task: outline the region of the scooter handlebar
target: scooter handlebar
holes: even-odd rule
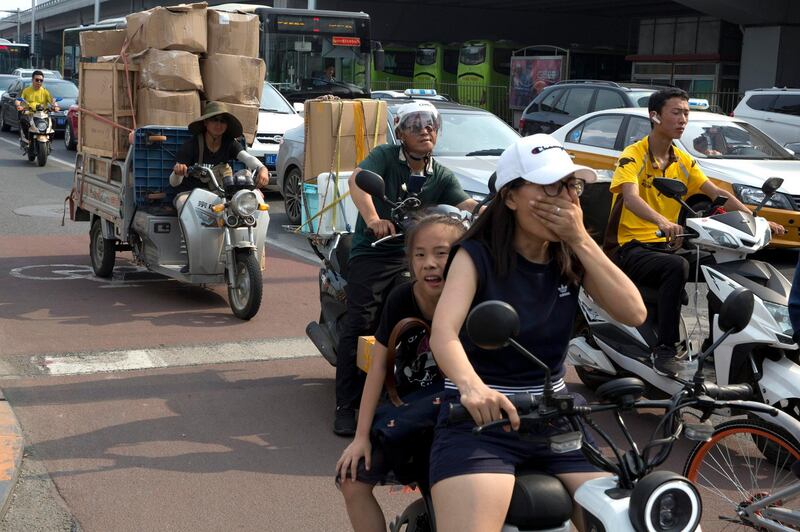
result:
[[[520,415],[528,414],[538,406],[538,402],[533,394],[524,393],[507,396]],[[473,419],[468,410],[461,403],[449,403],[448,423],[453,424],[469,421]]]
[[[707,395],[713,399],[722,400],[750,400],[753,396],[753,388],[748,384],[718,385],[711,383],[706,383],[703,385]]]

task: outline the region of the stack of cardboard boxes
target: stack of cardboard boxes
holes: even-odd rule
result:
[[[81,63],[81,107],[93,113],[107,115],[111,121],[130,129],[133,115],[137,126],[186,126],[201,115],[202,100],[224,102],[242,123],[247,143],[252,143],[257,128],[258,110],[266,69],[263,61],[258,58],[259,24],[257,15],[223,12],[207,9],[206,3],[159,7],[128,15],[126,30],[87,32],[81,34],[82,57],[98,57],[98,63]],[[113,158],[124,158],[127,151],[127,131],[119,128],[116,136],[110,134],[108,121],[94,119],[106,129],[104,136],[93,124],[91,113],[81,113],[79,141],[82,151]],[[101,108],[95,107],[98,88],[108,85],[114,89]],[[107,73],[103,83],[98,83],[97,74],[92,80],[90,72],[100,70]],[[126,58],[104,56],[119,55],[125,46]],[[120,139],[109,144],[108,138]]]

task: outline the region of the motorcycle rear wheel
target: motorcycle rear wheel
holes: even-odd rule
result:
[[[260,307],[262,298],[263,284],[260,266],[253,249],[249,249],[236,250],[234,257],[234,272],[235,286],[228,285],[229,304],[234,315],[243,320],[249,320],[256,315]]]
[[[426,506],[422,499],[417,499],[404,510],[403,514],[397,517],[393,522],[389,524],[389,532],[432,532]]]
[[[49,147],[47,142],[41,141],[37,141],[37,163],[40,168],[46,165],[47,160],[49,152]]]

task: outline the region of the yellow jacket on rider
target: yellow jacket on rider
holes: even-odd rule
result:
[[[29,109],[34,109],[37,104],[47,105],[49,103],[55,104],[55,102],[48,90],[42,87],[37,90],[32,85],[24,89],[21,94],[20,97],[25,100]]]

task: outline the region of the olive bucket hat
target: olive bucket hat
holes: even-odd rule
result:
[[[203,111],[203,115],[189,124],[188,131],[194,135],[202,134],[205,130],[204,121],[213,117],[221,115],[225,117],[228,125],[226,135],[236,139],[243,135],[243,128],[240,121],[229,111],[227,106],[221,102],[207,102]]]

